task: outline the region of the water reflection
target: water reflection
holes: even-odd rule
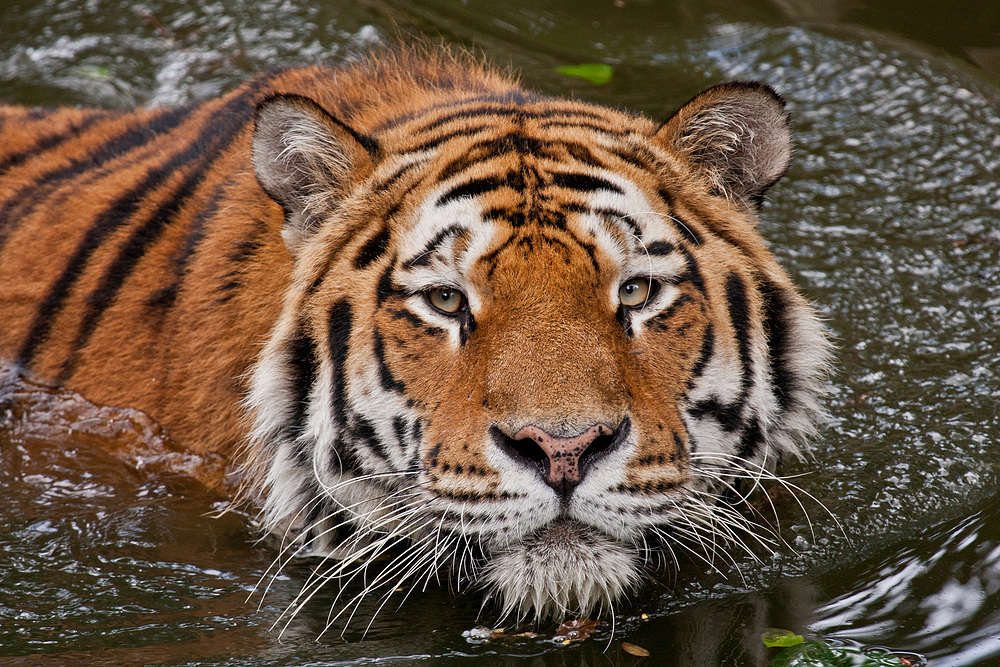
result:
[[[913,545],[884,552],[853,575],[848,591],[823,605],[815,612],[819,619],[810,628],[825,635],[850,638],[873,643],[888,635],[905,638],[906,645],[933,658],[955,657],[939,664],[969,664],[1000,648],[1000,513],[994,505],[971,517],[947,522],[926,533]]]

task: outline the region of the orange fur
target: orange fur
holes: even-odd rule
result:
[[[0,109],[0,357],[14,362],[14,370],[68,386],[96,403],[141,408],[193,454],[212,454],[242,467],[244,490],[261,508],[262,525],[305,552],[371,561],[407,538],[414,546],[401,566],[428,578],[444,568],[492,589],[506,609],[556,615],[610,604],[633,585],[660,540],[712,530],[731,536],[732,513],[714,514],[718,499],[736,495],[740,480],[768,474],[782,455],[797,455],[819,412],[828,348],[821,325],[757,233],[755,206],[788,165],[790,141],[783,103],[771,89],[752,83],[721,85],[696,98],[663,126],[635,114],[525,92],[512,80],[445,51],[401,49],[336,69],[305,68],[259,76],[223,97],[187,109],[121,112]],[[646,285],[648,299],[629,304],[624,290]],[[435,306],[447,294],[456,310]]]

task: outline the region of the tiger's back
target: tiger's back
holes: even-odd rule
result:
[[[381,581],[394,589],[399,569],[419,582],[447,572],[459,583],[487,588],[507,610],[557,615],[609,605],[637,583],[652,556],[752,527],[720,499],[738,496],[739,479],[767,476],[780,457],[799,454],[820,410],[828,345],[815,314],[773,258],[754,226],[762,195],[786,170],[791,148],[783,102],[765,85],[746,83],[717,86],[691,101],[663,125],[627,112],[525,92],[510,79],[442,52],[402,50],[338,69],[307,68],[259,76],[222,98],[188,108],[131,112],[0,110],[0,176],[0,354],[22,372],[71,387],[95,402],[143,409],[189,450],[222,454],[239,466],[265,526],[302,552],[346,558],[339,572],[349,578],[402,543],[410,545]]]

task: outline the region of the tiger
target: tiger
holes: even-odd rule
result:
[[[607,613],[681,553],[763,527],[736,504],[785,458],[804,456],[822,421],[832,346],[816,310],[777,262],[757,227],[765,194],[788,170],[793,145],[785,102],[768,84],[746,81],[714,85],[660,123],[632,111],[528,91],[511,72],[449,48],[398,47],[330,66],[311,66],[260,73],[221,97],[180,107],[118,110],[2,107],[0,115],[0,355],[10,365],[5,384],[27,376],[71,390],[100,405],[133,407],[152,417],[187,453],[222,457],[264,535],[275,536],[281,558],[316,557],[322,576],[312,584],[364,582],[354,600],[438,581],[481,595],[503,613],[541,620]]]

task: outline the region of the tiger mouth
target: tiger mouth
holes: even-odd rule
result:
[[[641,576],[634,554],[620,543],[593,527],[568,518],[558,518],[517,543],[494,555],[484,570],[482,582],[490,591],[490,595],[498,600],[504,616],[515,614],[521,618],[533,613],[536,618],[549,617],[561,618],[573,613],[585,616],[596,610],[608,608],[626,592],[638,586]]]

